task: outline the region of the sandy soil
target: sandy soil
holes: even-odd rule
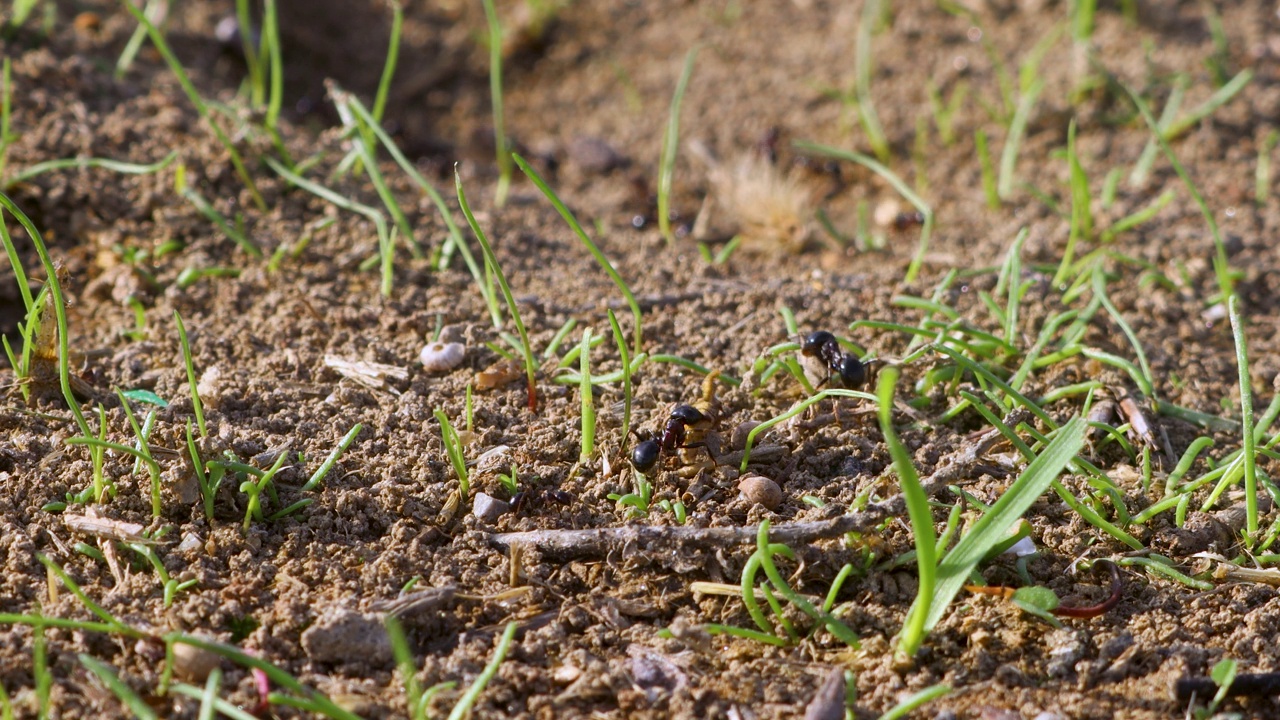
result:
[[[13,117],[6,178],[38,162],[85,155],[150,164],[176,149],[189,182],[269,254],[284,242],[295,248],[275,269],[247,255],[174,190],[176,166],[140,177],[90,169],[49,172],[6,190],[42,231],[66,273],[74,367],[107,408],[109,440],[134,441],[113,389],[147,389],[165,399],[151,443],[166,474],[162,517],[152,519],[147,478],[128,457],[107,456],[119,494],[105,505],[42,509],[89,484],[93,468],[55,383],[37,384],[27,405],[6,370],[0,421],[0,611],[88,619],[86,608],[65,590],[52,598],[40,552],[56,560],[93,600],[129,624],[235,642],[365,717],[405,716],[405,696],[377,618],[407,583],[452,591],[401,616],[425,686],[475,679],[507,620],[521,623],[516,643],[474,711],[477,717],[800,717],[834,667],[856,673],[856,717],[877,717],[906,693],[945,681],[955,689],[918,717],[1157,718],[1184,714],[1173,683],[1233,657],[1243,672],[1275,672],[1280,597],[1267,584],[1218,582],[1206,592],[1126,567],[1121,604],[1097,619],[1067,619],[1059,630],[998,599],[962,593],[913,663],[894,661],[893,642],[917,589],[914,563],[885,562],[914,547],[905,517],[868,536],[801,543],[785,572],[799,591],[822,597],[845,562],[861,566],[839,594],[844,619],[863,639],[856,652],[823,632],[785,649],[701,632],[702,623],[752,625],[740,599],[693,593],[691,581],[737,582],[752,546],[647,543],[566,558],[526,547],[514,572],[495,532],[675,525],[668,511],[635,518],[607,496],[632,490],[632,470],[621,455],[620,386],[597,388],[600,455],[579,467],[580,397],[543,367],[534,414],[519,381],[475,396],[471,458],[506,445],[504,458],[472,469],[473,490],[509,500],[497,474],[517,465],[527,501],[489,523],[448,502],[457,485],[432,410],[462,419],[466,385],[499,357],[483,343],[499,340],[474,282],[459,261],[446,271],[400,252],[389,299],[362,263],[378,251],[372,224],[285,183],[259,160],[274,151],[236,95],[246,74],[242,58],[213,35],[233,2],[179,3],[167,33],[203,95],[233,108],[220,118],[246,156],[269,211],[258,212],[225,153],[152,49],[120,80],[111,71],[135,24],[115,3],[57,2],[46,33],[38,17],[3,43],[13,66]],[[514,46],[506,67],[507,130],[520,151],[567,202],[644,304],[644,351],[677,355],[742,379],[765,349],[790,339],[779,309],[792,309],[801,329],[838,331],[881,359],[902,357],[910,339],[897,332],[847,327],[858,319],[918,324],[922,312],[893,302],[901,294],[928,297],[950,269],[962,274],[940,298],[978,328],[998,331],[982,299],[1020,228],[1026,228],[1020,332],[1030,347],[1047,317],[1069,307],[1051,281],[1069,234],[1067,126],[1076,119],[1078,152],[1096,198],[1112,168],[1123,172],[1113,205],[1097,212],[1100,227],[1173,193],[1156,218],[1113,240],[1109,295],[1144,347],[1160,400],[1209,414],[1238,418],[1240,397],[1230,324],[1208,302],[1216,291],[1212,240],[1195,202],[1164,158],[1140,185],[1127,178],[1151,135],[1115,87],[1081,84],[1108,71],[1162,108],[1179,73],[1186,73],[1185,109],[1215,92],[1215,43],[1204,4],[1138,1],[1136,21],[1103,2],[1091,42],[1096,69],[1065,34],[1048,49],[1017,169],[1021,187],[998,209],[986,205],[974,131],[987,133],[996,162],[1005,141],[999,67],[1013,82],[1034,44],[1065,22],[1067,2],[971,2],[972,16],[916,1],[899,4],[874,38],[873,98],[893,153],[890,165],[932,205],[938,224],[918,280],[903,284],[919,231],[896,192],[868,170],[796,152],[794,139],[870,151],[849,101],[861,5],[824,2],[575,2],[565,6],[541,38]],[[608,336],[607,307],[633,328],[615,287],[536,188],[519,178],[499,210],[481,5],[448,0],[407,4],[402,53],[386,120],[399,145],[448,198],[455,162],[540,352],[568,319],[579,322],[560,354],[588,327]],[[1246,319],[1256,407],[1266,407],[1280,363],[1276,192],[1254,202],[1256,158],[1280,111],[1280,23],[1271,4],[1249,1],[1218,6],[1228,43],[1221,67],[1254,74],[1242,93],[1172,143],[1220,223]],[[685,500],[694,528],[829,520],[857,499],[894,497],[898,483],[869,403],[846,401],[769,434],[781,455],[752,469],[779,482],[784,499],[771,511],[740,498],[736,468],[725,465],[685,478],[673,462],[655,475],[655,502]],[[333,175],[346,150],[324,79],[372,99],[391,21],[382,2],[280,2],[288,103],[282,138],[293,159],[314,158],[308,177],[378,208],[378,196],[363,176]],[[164,716],[195,717],[198,702],[155,695],[163,653],[156,645],[90,632],[48,630],[54,717],[115,717],[127,711],[76,659],[83,652],[107,661]],[[184,430],[192,411],[173,312],[185,320],[210,426],[203,452],[229,451],[264,470],[282,451],[294,457],[277,476],[281,504],[315,500],[286,518],[241,526],[247,497],[225,482],[211,523],[191,496]],[[1025,566],[1030,578],[1078,605],[1107,596],[1097,576],[1072,571],[1077,558],[1121,557],[1130,551],[1048,494],[1027,513],[1039,554]],[[897,416],[899,431],[926,478],[971,444],[984,422],[973,413],[934,423],[954,401],[939,388]],[[169,531],[157,551],[173,578],[198,581],[167,606],[151,566],[122,546],[115,566],[74,550],[77,542],[105,545],[67,521],[89,513]],[[700,48],[684,107],[673,200],[676,246],[658,234],[654,193],[662,131],[686,51]],[[783,372],[756,387],[719,387],[716,439],[788,409],[802,392]],[[672,364],[644,365],[634,408],[642,431],[657,432],[674,404],[697,400],[703,379]],[[22,718],[36,713],[30,628],[0,629],[0,682]],[[1023,390],[1031,397],[1094,378],[1119,395],[1138,390],[1125,372],[1076,358],[1032,374]],[[428,255],[446,239],[445,225],[429,201],[388,161],[382,169]],[[1172,512],[1130,531],[1192,573],[1210,569],[1202,550],[1233,557],[1232,535],[1215,547],[1172,544]],[[1130,513],[1149,505],[1133,461],[1113,443],[1088,456],[1122,486]],[[426,373],[417,353],[437,328],[468,347],[464,362],[449,373]],[[754,226],[748,183],[790,177],[799,210],[782,203]],[[1017,476],[994,459],[969,469],[965,490],[989,503]],[[325,363],[326,355],[404,369],[379,389],[356,384]],[[1099,312],[1083,336],[1086,345],[1133,359],[1120,325]],[[837,244],[812,217],[817,208],[851,237],[863,208],[883,248]],[[356,422],[364,429],[317,491],[298,489]],[[258,701],[251,673],[225,662],[224,698],[249,709]],[[963,87],[949,143],[930,118],[929,84],[947,98]],[[1174,417],[1152,416],[1177,458],[1204,429]],[[11,339],[23,313],[15,282],[0,287],[0,320]],[[1016,565],[1004,557],[983,568],[989,584],[1021,585]],[[722,265],[701,258],[695,235],[717,251],[738,231],[745,241]],[[1229,706],[1256,718],[1280,712],[1275,700],[1253,697]],[[933,355],[903,367],[902,394],[941,361]],[[610,340],[591,355],[595,374],[620,367]],[[240,273],[182,285],[183,270],[221,267]],[[1057,421],[1080,412],[1081,396],[1046,406]],[[41,278],[30,241],[15,233],[28,272]],[[1213,458],[1238,447],[1239,432],[1216,435]],[[433,702],[445,714],[462,692],[454,689]],[[508,24],[528,8],[499,3]],[[179,251],[128,262],[175,241]],[[1067,487],[1088,493],[1083,477],[1065,476]],[[145,312],[137,332],[131,297]]]

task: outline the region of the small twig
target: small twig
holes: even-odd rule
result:
[[[505,549],[516,543],[537,549],[546,559],[565,559],[591,556],[600,557],[622,548],[651,549],[669,554],[675,545],[712,549],[756,543],[759,525],[745,527],[629,526],[588,529],[548,530],[493,534],[488,537],[489,543]],[[882,502],[873,504],[864,510],[827,520],[778,525],[771,528],[769,535],[771,541],[790,545],[837,537],[849,532],[867,532],[877,527],[886,519],[905,513],[905,502],[900,495]],[[928,484],[925,489],[927,495],[932,496],[946,489],[946,482]]]
[[[1254,674],[1237,674],[1225,694],[1232,697],[1253,696],[1257,697],[1274,696],[1280,694],[1280,673],[1258,673]],[[1175,685],[1175,693],[1180,701],[1189,700],[1193,695],[1203,698],[1212,698],[1219,690],[1217,683],[1210,677],[1180,678]]]

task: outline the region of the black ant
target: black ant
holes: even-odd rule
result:
[[[867,380],[867,366],[852,354],[844,351],[833,334],[825,331],[814,331],[803,338],[801,345],[802,354],[809,357],[815,357],[822,361],[833,375],[838,377],[841,383],[848,388],[861,387]]]
[[[527,508],[532,509],[538,506],[553,503],[563,506],[568,506],[572,504],[575,498],[574,494],[555,488],[540,488],[517,492],[511,499],[511,507],[517,515]]]
[[[701,435],[716,419],[714,392],[714,383],[720,372],[714,371],[707,375],[703,385],[703,398],[693,405],[681,404],[673,408],[660,434],[655,438],[644,439],[633,448],[631,455],[632,464],[638,472],[646,473],[654,468],[663,455],[672,456],[682,449],[703,448],[714,459],[710,449],[704,441],[687,442],[694,433]]]

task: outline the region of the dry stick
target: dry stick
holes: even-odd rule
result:
[[[745,545],[756,543],[759,524],[746,527],[629,526],[573,530],[543,530],[494,534],[487,537],[491,544],[506,549],[518,544],[537,549],[545,559],[556,560],[604,555],[627,546],[651,547],[668,553],[674,544],[697,546],[710,549],[736,544]],[[905,514],[905,500],[899,495],[856,512],[827,520],[779,525],[771,527],[769,534],[770,541],[790,545],[837,537],[849,532],[866,532],[874,529],[887,519]],[[926,495],[932,497],[956,481],[956,474],[944,468],[933,477],[948,476],[925,486]]]

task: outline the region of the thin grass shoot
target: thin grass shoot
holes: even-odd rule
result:
[[[472,230],[483,250],[487,269],[495,278],[500,288],[512,319],[518,330],[520,337],[527,377],[527,403],[530,410],[536,412],[537,400],[535,385],[536,368],[533,350],[524,324],[520,317],[517,305],[505,276],[490,245],[484,232],[476,220],[466,200],[460,176],[455,167],[455,187],[460,206]]]
[[[660,232],[670,247],[675,245],[675,237],[670,224],[670,201],[676,158],[678,151],[680,114],[684,96],[693,71],[698,48],[694,47],[687,53],[682,71],[673,94],[667,124],[664,131],[660,156],[657,190],[657,211]]]

